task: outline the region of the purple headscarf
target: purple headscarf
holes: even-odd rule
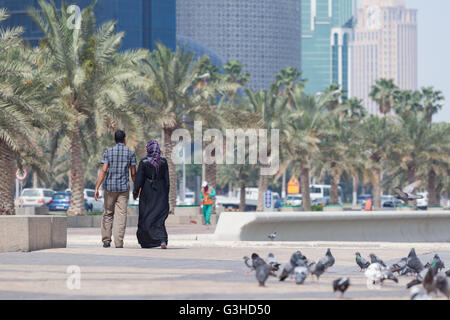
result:
[[[155,140],[149,140],[146,146],[147,154],[147,159],[150,163],[150,164],[154,166],[157,172],[159,171],[159,167],[161,162],[161,151],[158,142]]]

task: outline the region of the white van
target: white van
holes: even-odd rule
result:
[[[330,192],[331,186],[329,185],[311,185],[310,188],[310,197],[311,201],[312,201],[323,198],[330,197]],[[343,197],[343,194],[342,189],[339,185],[338,189],[339,195],[339,199],[342,204]]]

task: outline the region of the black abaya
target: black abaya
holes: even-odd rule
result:
[[[142,248],[160,247],[162,243],[168,243],[168,237],[165,225],[169,212],[169,200],[168,198],[170,186],[167,159],[161,158],[161,163],[158,172],[145,158],[140,161],[137,173],[133,192],[134,196],[138,195],[140,189],[139,204],[139,215],[137,235],[138,241]]]

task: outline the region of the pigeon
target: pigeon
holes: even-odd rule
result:
[[[369,255],[371,260],[372,265],[374,263],[378,263],[382,266],[385,267],[387,267],[385,263],[374,254],[373,253]]]
[[[298,266],[294,268],[295,281],[297,285],[299,285],[303,284],[307,277],[309,269],[305,266]]]
[[[253,266],[253,264],[249,264],[250,258],[247,256],[245,256],[243,257],[245,265],[247,266],[249,270],[247,271],[246,272],[246,273],[250,273],[252,271],[256,269]]]
[[[379,263],[373,263],[366,269],[365,274],[366,278],[374,284],[378,284],[381,283],[382,285],[385,280],[391,280],[397,283],[398,283],[398,279],[395,277],[390,269],[386,267],[384,267]]]
[[[254,253],[253,253],[251,257],[252,261],[252,265],[255,270],[256,270],[257,267],[261,265],[265,265],[266,263],[258,254]]]
[[[322,263],[320,261],[318,262],[313,264],[310,268],[310,272],[311,274],[316,276],[317,277],[317,281],[319,281],[320,276],[325,272],[326,268],[326,266]]]
[[[402,258],[401,260],[396,263],[393,264],[390,268],[393,273],[397,273],[400,274],[404,271],[407,266],[407,258]]]
[[[434,278],[437,273],[437,270],[433,264],[431,268],[426,269],[424,268],[421,272],[417,274],[416,278],[408,283],[407,285],[407,289],[410,289],[411,287],[423,284],[423,286],[427,291],[428,295],[431,291],[432,292],[436,291],[434,285]]]
[[[370,266],[370,262],[369,262],[363,258],[359,252],[356,252],[356,262],[358,266],[359,266],[361,270],[359,271],[361,272],[366,269]]]
[[[431,267],[432,264],[436,264],[435,265],[438,271],[439,272],[445,268],[445,264],[444,263],[440,258],[438,254],[435,254],[435,255],[432,260],[432,261],[427,263],[424,267],[427,268]]]
[[[259,286],[264,287],[267,280],[271,272],[271,266],[265,263],[257,266],[255,270],[256,270],[256,278],[259,284]]]
[[[437,293],[437,289],[436,285],[435,276],[434,272],[432,268],[429,268],[423,280],[423,286],[428,294],[433,293],[431,292]]]
[[[291,257],[290,261],[285,265],[279,278],[280,281],[283,281],[290,275],[294,272],[295,267],[300,266],[305,266],[307,261],[306,256],[302,255],[300,251],[296,251]]]
[[[417,273],[412,269],[407,266],[405,266],[403,270],[400,273],[401,276],[414,275]]]
[[[366,269],[365,274],[365,275],[369,283],[374,284],[374,285],[380,283],[382,278],[382,274],[381,269],[382,271],[382,265],[376,262],[371,264],[370,264],[368,268]]]
[[[320,263],[322,263],[325,267],[325,269],[327,269],[334,265],[335,261],[335,259],[331,253],[331,251],[329,248],[326,253],[326,256],[320,259],[319,262]]]
[[[340,278],[334,281],[333,282],[333,288],[334,292],[339,291],[341,292],[341,298],[342,298],[345,292],[349,287],[350,286],[350,282],[349,278],[345,277],[346,278]]]
[[[435,280],[436,284],[436,288],[450,300],[450,288],[449,288],[447,276],[443,274],[438,274]]]
[[[273,253],[269,253],[268,255],[267,262],[272,266],[272,270],[274,271],[278,271],[281,264],[276,260],[274,255]]]
[[[398,278],[396,277],[395,276],[389,268],[385,267],[383,267],[381,271],[382,273],[382,278],[381,282],[383,283],[384,280],[390,280],[396,282],[394,283],[398,283]]]
[[[394,192],[396,193],[396,198],[405,202],[406,205],[409,201],[411,201],[421,199],[423,199],[423,196],[417,196],[413,194],[415,189],[419,187],[421,183],[421,181],[417,181],[412,184],[409,185],[402,189],[399,187],[394,188]]]
[[[418,274],[424,269],[424,267],[422,263],[417,256],[414,248],[412,248],[408,256],[407,262],[407,266],[413,270]]]
[[[273,233],[269,235],[268,234],[268,238],[272,241],[274,241],[277,236],[277,232],[275,232]]]
[[[431,300],[431,297],[425,292],[424,288],[422,288],[418,286],[414,286],[411,290],[411,300]]]

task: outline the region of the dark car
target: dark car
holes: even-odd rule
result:
[[[359,195],[357,198],[357,204],[362,204],[364,205],[366,201],[366,200],[371,199],[373,202],[373,196],[369,194],[365,194],[363,195]]]
[[[57,192],[52,196],[52,200],[48,203],[49,210],[52,211],[66,211],[69,209],[71,202],[71,193],[67,192]],[[85,205],[86,211],[91,211],[92,209],[90,205],[88,203],[86,199],[85,200]]]

